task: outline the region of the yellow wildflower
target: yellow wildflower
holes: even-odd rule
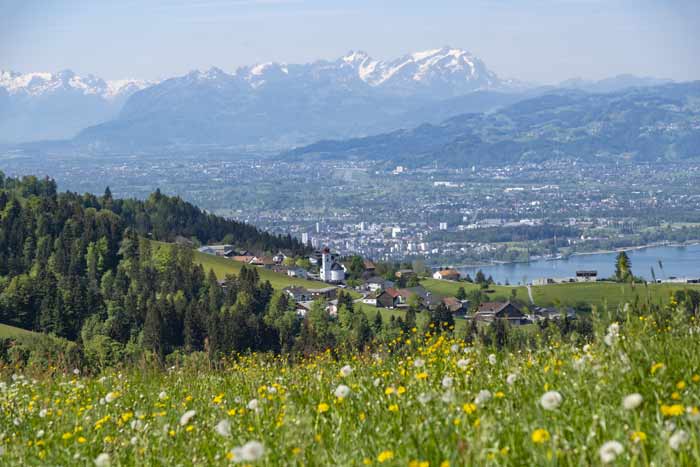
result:
[[[323,402],[318,405],[318,412],[320,413],[324,413],[328,411],[329,410],[329,406],[327,403],[323,403]]]
[[[540,428],[535,430],[534,430],[531,436],[532,441],[537,444],[541,444],[546,442],[550,439],[550,435],[548,431],[546,429]]]
[[[679,416],[683,414],[684,410],[683,406],[681,404],[667,405],[663,404],[660,408],[662,415],[667,416]]]
[[[471,414],[477,410],[477,408],[476,404],[472,403],[467,403],[463,405],[463,411],[468,414]]]
[[[399,409],[398,405],[396,404],[391,404],[388,409],[391,412],[397,412]]]
[[[383,451],[378,455],[377,459],[379,463],[383,463],[394,458],[394,454],[393,451]]]

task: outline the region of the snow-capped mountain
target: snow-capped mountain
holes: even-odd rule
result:
[[[479,59],[466,50],[447,47],[413,53],[391,61],[380,61],[372,59],[365,51],[352,52],[341,58],[342,62],[354,69],[361,80],[374,87],[380,87],[403,92],[414,92],[422,90],[436,91],[453,95],[457,95],[478,90],[485,90],[505,87],[505,83]]]
[[[128,80],[106,81],[93,75],[79,76],[69,69],[54,73],[42,72],[21,73],[10,71],[0,71],[0,142],[18,142],[47,139],[61,139],[70,138],[86,127],[110,120],[116,116],[128,97],[154,83],[140,80]]]
[[[69,70],[65,70],[55,73],[41,72],[21,73],[0,70],[0,87],[5,88],[9,95],[23,95],[37,97],[48,94],[67,91],[79,93],[85,95],[96,95],[108,100],[112,100],[127,96],[154,83],[142,80],[129,79],[123,80],[106,81],[93,75],[80,76]]]

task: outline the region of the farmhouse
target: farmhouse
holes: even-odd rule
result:
[[[444,269],[433,272],[433,279],[444,280],[449,280],[456,281],[460,279],[460,273],[455,269]]]
[[[386,308],[391,309],[395,308],[398,304],[399,300],[398,299],[399,296],[397,291],[391,288],[381,292],[376,298],[376,306],[380,308]]]
[[[474,316],[474,319],[478,321],[491,322],[497,319],[505,319],[512,324],[518,325],[521,324],[527,324],[529,321],[526,315],[520,310],[518,306],[509,301],[507,302],[485,302],[480,304],[477,311]]]

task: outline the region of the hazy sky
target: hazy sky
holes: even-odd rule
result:
[[[700,78],[700,0],[388,0],[169,0],[149,2],[145,0],[0,0],[0,68],[21,71],[54,71],[67,68],[108,78],[161,78],[215,66],[231,72],[241,65],[267,61],[303,62],[336,58],[352,49],[362,49],[376,58],[393,58],[412,51],[449,45],[470,50],[501,76],[550,84],[571,77],[600,78],[622,73],[630,73],[683,80]]]

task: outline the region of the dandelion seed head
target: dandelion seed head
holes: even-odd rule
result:
[[[546,410],[552,410],[556,409],[562,404],[563,398],[559,392],[555,391],[549,391],[541,396],[540,401],[540,405]]]

